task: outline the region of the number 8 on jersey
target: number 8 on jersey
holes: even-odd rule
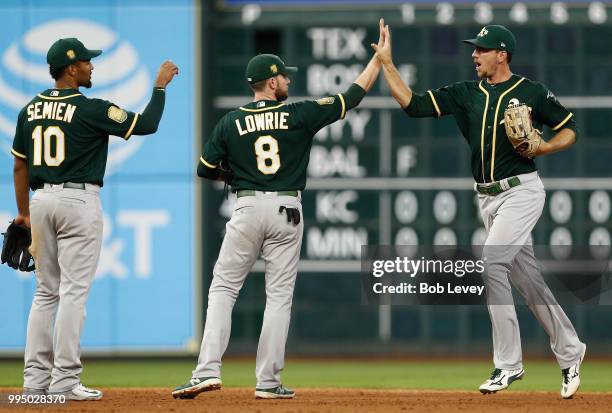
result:
[[[276,139],[270,135],[264,135],[266,136],[261,136],[256,140],[254,144],[258,168],[262,173],[267,175],[276,173],[281,165],[281,160],[280,160],[278,143]]]

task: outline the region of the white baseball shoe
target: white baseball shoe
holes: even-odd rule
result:
[[[490,378],[483,383],[479,388],[480,392],[483,394],[497,393],[495,392],[508,388],[511,383],[517,380],[521,380],[525,373],[525,372],[522,368],[518,369],[512,370],[499,369],[495,368],[492,373]]]
[[[103,393],[96,389],[92,389],[84,386],[84,385],[80,383],[72,389],[66,393],[67,400],[82,401],[92,401],[99,400],[103,397]]]
[[[572,398],[574,394],[578,391],[580,384],[580,367],[585,355],[586,351],[586,346],[578,362],[574,365],[568,368],[562,370],[562,375],[561,394],[562,398],[567,399]]]

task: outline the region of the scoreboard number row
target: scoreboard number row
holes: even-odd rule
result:
[[[487,2],[477,2],[474,6],[473,18],[475,22],[484,25],[492,23],[496,17],[503,11],[496,10],[492,4]],[[436,5],[435,10],[435,22],[441,25],[450,25],[455,23],[456,15],[456,6],[449,2],[443,2]],[[566,3],[558,1],[552,3],[549,7],[549,17],[551,23],[560,25],[568,23],[570,19],[570,14]],[[596,1],[589,4],[586,10],[589,21],[594,24],[603,24],[607,22],[608,18],[608,12],[606,6],[603,2]],[[509,19],[513,22],[519,24],[526,24],[529,20],[529,10],[528,3],[522,2],[517,2],[507,11]],[[416,22],[416,8],[414,4],[406,3],[401,6],[401,11],[402,21],[407,24],[412,24]]]

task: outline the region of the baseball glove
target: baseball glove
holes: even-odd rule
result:
[[[16,224],[13,220],[2,235],[4,236],[1,257],[1,264],[7,263],[11,268],[20,270],[21,271],[33,271],[35,267],[34,263],[30,264],[33,259],[28,250],[32,240],[31,235],[31,230],[25,226]]]
[[[512,105],[507,108],[504,113],[504,123],[506,134],[511,143],[516,151],[522,156],[530,159],[534,157],[541,142],[541,132],[533,127],[531,117],[531,111],[524,103],[517,105]]]

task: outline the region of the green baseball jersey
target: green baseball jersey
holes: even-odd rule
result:
[[[67,182],[103,184],[108,150],[109,135],[116,135],[128,140],[138,120],[138,114],[126,111],[107,101],[99,99],[89,99],[74,89],[49,89],[37,95],[19,113],[12,150],[13,155],[27,161],[30,187],[34,189],[45,183],[62,183]]]
[[[519,174],[532,172],[537,169],[534,160],[522,157],[515,151],[506,134],[504,126],[504,111],[511,104],[523,103],[530,107],[534,127],[541,130],[543,125],[548,125],[554,132],[564,128],[576,129],[574,115],[566,109],[543,84],[513,74],[509,80],[496,84],[489,84],[486,80],[458,82],[435,90],[430,90],[424,95],[413,95],[412,101],[405,109],[408,114],[416,117],[453,115],[458,126],[471,148],[471,166],[473,176],[476,181],[482,183],[495,181]]]
[[[316,100],[286,104],[268,100],[256,101],[227,113],[216,125],[209,140],[206,142],[200,162],[209,168],[216,168],[221,160],[227,160],[234,173],[232,191],[244,189],[267,191],[303,190],[305,185],[310,152],[314,135],[323,127],[345,117],[346,107],[342,94]]]

